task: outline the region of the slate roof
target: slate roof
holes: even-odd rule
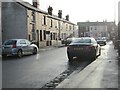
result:
[[[44,11],[39,9],[40,8],[36,8],[29,3],[27,2],[22,1],[24,0],[15,0],[15,1],[26,8],[40,12],[45,14],[49,14],[48,13]]]
[[[51,18],[65,22],[69,23],[70,24],[77,25],[71,22],[66,20],[67,19],[62,18],[58,18],[58,16],[56,15],[49,15],[48,12],[42,10],[38,8],[36,8],[32,5],[29,3],[22,0],[8,0],[8,2],[15,2],[19,4],[28,9],[36,11],[44,14],[48,15],[49,18]],[[5,0],[3,0],[3,1],[4,1]]]

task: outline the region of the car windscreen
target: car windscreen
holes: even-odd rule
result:
[[[67,41],[72,41],[73,39],[72,38],[68,38]]]
[[[107,40],[105,38],[101,37],[102,38],[97,38],[97,40]]]
[[[15,40],[8,40],[4,42],[3,45],[11,45],[16,44],[17,41]]]
[[[73,43],[91,43],[91,39],[77,39],[73,40],[72,44]]]

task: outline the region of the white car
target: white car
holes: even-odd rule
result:
[[[33,44],[29,41],[25,39],[9,39],[5,41],[2,46],[2,56],[12,55],[15,56],[21,57],[26,54],[37,54],[38,50],[38,49],[37,45]]]

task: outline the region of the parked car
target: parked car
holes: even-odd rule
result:
[[[38,49],[37,45],[33,44],[29,41],[25,39],[9,39],[5,41],[2,46],[2,56],[12,55],[15,56],[21,57],[26,54],[37,54],[38,50]]]
[[[67,38],[64,42],[64,43],[66,46],[70,44],[74,39],[74,37],[70,38]]]
[[[102,46],[106,45],[106,41],[107,41],[105,37],[99,37],[96,39],[98,44],[101,46]]]
[[[91,59],[96,59],[97,56],[101,55],[101,48],[99,44],[97,44],[96,40],[94,38],[90,37],[82,37],[80,38],[75,38],[67,48],[67,54],[69,61],[73,61],[73,57],[79,57],[77,58],[82,57],[87,57]]]

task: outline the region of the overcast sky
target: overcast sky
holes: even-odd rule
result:
[[[80,22],[84,22],[88,21],[88,20],[92,22],[97,21],[104,21],[102,20],[113,21],[117,18],[117,6],[119,0],[39,0],[40,5],[40,9],[45,10],[43,11],[47,11],[47,9],[49,6],[49,5],[53,7],[53,14],[57,15],[58,14],[58,10],[62,10],[63,16],[62,14],[63,19],[68,13],[69,15],[69,17],[70,21],[75,23]],[[31,3],[32,3],[32,0],[23,0]]]

